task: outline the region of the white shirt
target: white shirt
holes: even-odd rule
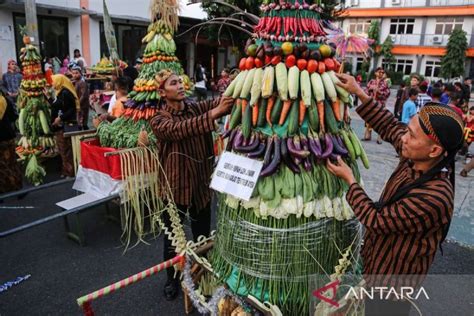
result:
[[[72,59],[77,63],[80,61],[82,62],[83,67],[87,67],[87,64],[84,58],[82,56],[80,57]]]
[[[114,94],[111,99],[109,103],[108,110],[107,112],[110,114],[111,114],[114,106],[115,106],[116,100],[116,94]]]

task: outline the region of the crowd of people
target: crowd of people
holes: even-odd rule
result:
[[[472,88],[472,80],[468,77],[463,80],[463,82],[457,81],[453,83],[446,83],[441,80],[433,83],[421,80],[420,76],[416,74],[411,74],[409,82],[409,86],[402,82],[399,87],[396,94],[396,100],[394,106],[394,116],[401,122],[408,125],[412,117],[418,114],[425,105],[431,103],[438,103],[450,107],[463,119],[465,126],[464,144],[459,154],[466,157],[466,164],[460,174],[461,176],[466,177],[470,170],[474,169],[474,160],[469,152],[469,146],[474,140],[474,106],[469,106]],[[383,67],[378,67],[374,73],[374,78],[369,81],[364,91],[376,100],[380,105],[385,106],[387,101],[390,96],[390,82]],[[371,141],[372,129],[367,123],[362,141]],[[355,78],[357,84],[361,85],[362,80],[359,76]],[[378,144],[383,143],[379,134],[377,141]],[[355,95],[355,103],[358,104],[358,99]]]

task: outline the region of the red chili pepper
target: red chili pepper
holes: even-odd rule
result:
[[[280,36],[281,33],[282,19],[280,16],[278,19],[278,22],[276,34],[278,36]]]
[[[288,35],[289,31],[289,19],[290,18],[286,17],[284,19],[284,34],[285,36]]]

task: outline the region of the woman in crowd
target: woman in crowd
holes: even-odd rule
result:
[[[55,97],[45,88],[45,94],[51,106],[52,129],[55,134],[55,138],[62,161],[61,177],[73,177],[74,173],[72,149],[71,139],[64,137],[64,133],[78,130],[77,118],[76,114],[80,107],[79,99],[72,83],[66,76],[58,74],[52,76],[53,80],[53,88],[55,93]]]
[[[385,103],[388,98],[390,94],[390,90],[385,79],[384,80],[385,72],[382,67],[378,67],[375,72],[375,79],[370,80],[366,88],[366,92],[369,96],[374,98],[381,106],[385,106]],[[363,140],[366,141],[370,141],[371,138],[372,129],[367,123]],[[377,141],[378,144],[381,144],[383,142],[379,134]]]

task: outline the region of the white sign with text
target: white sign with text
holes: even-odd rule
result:
[[[262,162],[257,160],[251,159],[228,152],[224,152],[219,159],[218,164],[213,175],[210,187],[219,192],[229,194],[235,197],[246,201],[250,200],[253,191],[256,187],[257,181],[263,166]]]

